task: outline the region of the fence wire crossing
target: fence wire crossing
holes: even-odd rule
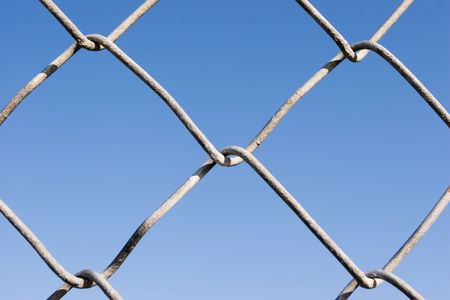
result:
[[[369,51],[374,52],[393,67],[418,93],[446,125],[450,128],[450,115],[433,95],[417,78],[410,70],[387,49],[378,43],[383,36],[411,5],[414,0],[404,0],[368,40],[352,44],[307,0],[295,0],[329,36],[338,47],[340,51],[289,97],[280,107],[250,143],[245,147],[231,146],[218,150],[167,90],[122,50],[114,42],[159,1],[147,0],[140,6],[107,36],[95,34],[85,36],[63,11],[51,0],[40,0],[44,7],[50,12],[76,41],[31,80],[9,101],[0,114],[0,126],[26,97],[81,49],[92,51],[108,50],[162,99],[200,145],[210,158],[198,169],[156,210],[142,222],[110,264],[101,272],[90,270],[83,270],[75,274],[70,273],[57,261],[33,232],[4,202],[0,200],[0,212],[28,242],[47,265],[64,283],[47,299],[61,299],[73,288],[85,289],[98,286],[109,299],[122,299],[122,295],[107,281],[121,266],[148,230],[194,187],[216,165],[230,167],[245,163],[249,164],[287,205],[348,272],[353,278],[338,295],[336,299],[348,299],[359,286],[368,289],[375,288],[385,281],[389,283],[411,299],[425,299],[416,290],[405,281],[393,273],[395,269],[428,231],[433,223],[437,220],[450,201],[450,188],[447,189],[414,232],[381,269],[367,271],[361,270],[358,266],[340,247],[289,192],[252,153],[261,145],[287,113],[296,103],[345,59],[356,63],[364,59]]]

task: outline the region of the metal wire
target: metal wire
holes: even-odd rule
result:
[[[403,63],[399,60],[387,49],[378,43],[381,38],[409,7],[414,0],[404,0],[369,40],[351,45],[339,31],[307,0],[295,0],[333,40],[341,51],[328,62],[288,98],[249,144],[246,148],[232,146],[218,150],[165,88],[161,85],[144,69],[114,43],[126,31],[144,14],[159,1],[147,0],[128,17],[107,37],[96,34],[86,36],[52,0],[40,0],[44,7],[49,11],[74,39],[74,43],[22,88],[7,104],[0,114],[0,126],[26,97],[82,48],[95,51],[106,49],[158,95],[174,113],[210,158],[197,170],[156,210],[139,226],[113,260],[102,273],[86,270],[73,274],[66,270],[54,257],[38,238],[2,200],[0,200],[0,212],[33,248],[50,269],[65,283],[47,299],[60,299],[74,287],[82,289],[98,285],[109,299],[122,299],[121,295],[107,281],[120,267],[150,228],[169,211],[216,165],[230,167],[246,162],[261,177],[349,273],[353,279],[340,293],[336,299],[348,299],[358,286],[368,289],[375,288],[385,281],[389,283],[411,299],[423,299],[423,297],[402,279],[392,272],[428,231],[433,223],[438,219],[450,201],[449,187],[437,203],[410,237],[381,270],[365,272],[352,260],[289,192],[252,153],[264,142],[281,120],[296,103],[345,59],[358,63],[371,51],[376,53],[387,62],[410,84],[446,125],[450,128],[450,115],[432,94]]]

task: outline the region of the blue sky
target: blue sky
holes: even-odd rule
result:
[[[206,154],[161,100],[108,52],[81,51],[27,98],[0,128],[0,196],[40,238],[51,252],[72,273],[88,268],[102,272],[138,225],[208,158]],[[447,127],[397,72],[374,53],[358,64],[345,61],[295,106],[255,154],[363,270],[381,268],[426,215],[450,183],[450,142]],[[127,299],[333,299],[351,277],[249,166],[243,164],[233,168],[215,168],[147,234],[119,271],[111,279],[111,283]],[[246,146],[286,98],[339,50],[315,22],[293,1],[199,1],[161,1],[116,42],[122,49],[168,89],[218,149],[231,145]],[[39,2],[9,1],[0,12],[1,56],[0,105],[4,106],[24,84],[69,46],[72,39]],[[380,42],[406,64],[448,110],[450,106],[450,4],[446,1],[416,1]],[[61,282],[8,222],[0,217],[0,299],[46,299]],[[450,241],[448,237],[450,213],[446,211],[418,246],[395,271],[428,299],[441,299],[450,293]],[[311,2],[352,42],[367,39],[395,8],[399,1],[343,1]],[[104,1],[56,1],[84,33],[109,34],[141,1]],[[403,295],[387,284],[373,290],[357,290],[353,299],[404,299]],[[64,299],[104,299],[100,289],[74,290]]]

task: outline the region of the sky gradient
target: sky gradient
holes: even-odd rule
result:
[[[95,52],[82,50],[31,94],[0,128],[0,196],[36,234],[64,267],[74,273],[86,268],[102,271],[115,256],[138,225],[208,158],[206,154],[158,96],[107,51]],[[357,264],[362,270],[380,269],[411,234],[446,189],[450,181],[450,148],[449,129],[401,76],[373,52],[357,64],[345,61],[297,103],[255,154]],[[333,299],[352,278],[281,200],[247,164],[231,168],[215,168],[147,234],[110,282],[127,299]],[[295,1],[203,1],[162,0],[117,41],[117,45],[169,90],[198,126],[219,149],[231,145],[246,146],[288,96],[338,52],[337,46]],[[71,44],[73,39],[39,2],[9,1],[0,12],[1,56],[0,104],[3,108],[19,89]],[[422,81],[448,111],[450,107],[450,5],[449,1],[416,1],[380,41]],[[7,221],[0,216],[0,299],[45,299],[62,283]],[[441,299],[450,294],[450,211],[445,211],[427,235],[394,272],[429,299]],[[401,1],[312,1],[350,42],[368,39]],[[108,34],[142,1],[85,1],[56,1],[84,33]],[[406,299],[387,283],[374,290],[359,289],[351,299]],[[103,293],[97,288],[71,291],[64,299],[104,299]]]

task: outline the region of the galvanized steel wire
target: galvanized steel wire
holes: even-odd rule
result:
[[[258,174],[287,205],[354,279],[338,294],[337,299],[348,299],[358,286],[368,289],[375,288],[385,281],[389,283],[411,299],[424,299],[417,291],[401,278],[392,272],[428,231],[433,223],[438,219],[450,201],[450,189],[448,188],[415,231],[386,264],[383,269],[365,272],[352,260],[289,192],[252,153],[261,145],[287,113],[297,102],[345,59],[355,62],[362,61],[369,51],[376,53],[393,67],[416,91],[446,125],[450,128],[450,115],[433,95],[402,62],[378,42],[389,29],[411,5],[414,0],[404,0],[374,34],[369,40],[356,43],[351,45],[339,31],[307,0],[295,0],[333,40],[341,51],[330,60],[285,101],[246,148],[233,146],[218,150],[184,110],[174,97],[145,70],[114,43],[125,32],[141,17],[159,1],[147,0],[126,19],[107,37],[97,34],[85,35],[59,7],[51,0],[39,0],[76,41],[30,81],[10,100],[0,114],[0,126],[11,115],[14,110],[26,97],[81,49],[96,51],[106,49],[158,95],[173,112],[210,158],[183,183],[161,206],[142,222],[110,264],[101,273],[91,270],[85,270],[73,274],[54,258],[50,252],[27,225],[0,199],[0,212],[33,248],[50,269],[64,282],[48,299],[60,299],[74,287],[82,289],[98,285],[108,299],[122,299],[121,295],[107,281],[121,266],[145,234],[213,168],[217,165],[231,167],[245,162]]]

